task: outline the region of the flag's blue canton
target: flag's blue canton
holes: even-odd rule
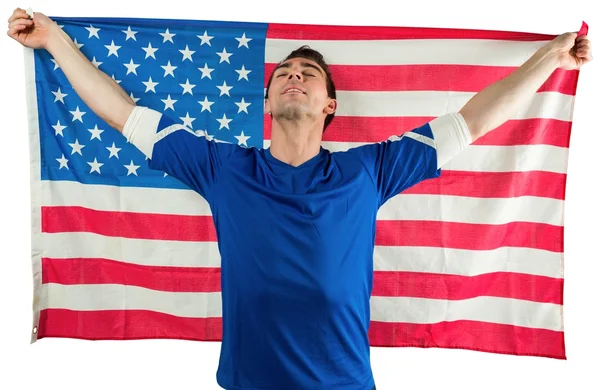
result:
[[[256,23],[231,23],[177,20],[53,18],[76,43],[81,45],[80,50],[103,71],[116,80],[139,105],[151,107],[190,127],[200,135],[204,132],[218,140],[250,147],[263,148],[263,107],[265,42],[267,25]],[[45,50],[36,50],[35,56],[37,101],[39,109],[42,180],[75,180],[83,183],[134,186],[185,188],[179,181],[149,168],[145,156],[125,139],[123,135],[110,127],[89,109],[72,88],[61,69]]]

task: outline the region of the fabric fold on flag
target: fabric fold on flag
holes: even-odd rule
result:
[[[564,208],[570,134],[579,72],[557,69],[518,114],[471,145],[443,168],[441,176],[418,184],[384,203],[378,214],[369,338],[372,346],[457,348],[488,352],[565,359],[563,316]],[[32,259],[34,290],[32,342],[50,336],[92,340],[167,339],[218,341],[222,340],[220,258],[210,207],[206,201],[175,178],[149,168],[146,156],[96,115],[80,99],[53,58],[46,51],[25,49],[31,163],[32,205]],[[265,86],[273,69],[289,52],[305,44],[321,52],[329,63],[338,92],[339,111],[324,135],[323,148],[337,152],[398,136],[441,115],[459,110],[478,91],[512,72],[555,36],[522,32],[402,27],[300,25],[190,20],[52,17],[95,65],[121,85],[136,103],[165,113],[200,136],[249,148],[270,147],[271,119],[263,110]],[[588,31],[584,22],[580,34]]]

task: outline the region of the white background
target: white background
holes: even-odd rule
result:
[[[567,185],[565,223],[565,283],[564,304],[567,360],[502,355],[464,350],[401,348],[372,348],[372,365],[378,389],[578,389],[600,389],[600,333],[598,315],[600,296],[600,257],[596,246],[600,238],[596,157],[600,131],[594,116],[600,106],[596,91],[600,86],[600,39],[595,39],[600,23],[600,12],[591,10],[593,1],[553,1],[541,2],[505,0],[494,2],[456,0],[447,2],[422,0],[399,3],[392,12],[384,1],[368,0],[356,8],[334,0],[308,1],[283,0],[261,3],[260,11],[255,5],[258,1],[214,1],[206,0],[157,2],[153,5],[124,0],[80,1],[32,1],[22,4],[4,0],[0,6],[0,16],[5,23],[15,7],[30,8],[54,16],[179,18],[260,22],[435,27],[491,29],[556,34],[578,30],[583,19],[590,25],[590,37],[596,46],[598,59],[583,67],[578,86],[571,140]],[[221,343],[168,340],[128,341],[89,341],[65,339],[44,339],[30,345],[32,286],[30,248],[29,141],[27,131],[24,71],[22,46],[5,35],[0,40],[0,109],[2,121],[0,148],[0,358],[0,389],[38,388],[53,389],[219,389],[215,376]]]

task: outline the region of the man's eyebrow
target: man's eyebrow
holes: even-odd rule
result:
[[[323,70],[319,67],[311,63],[307,62],[303,62],[302,61],[301,66],[306,67],[313,68],[320,72],[318,73],[324,74]],[[291,66],[292,65],[288,62],[280,64],[274,69],[274,72],[281,68],[290,68]]]

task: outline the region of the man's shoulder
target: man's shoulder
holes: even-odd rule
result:
[[[337,166],[344,170],[354,170],[357,168],[361,169],[365,167],[365,160],[369,160],[371,155],[376,147],[376,143],[367,143],[369,144],[351,145],[333,145],[335,146],[328,145],[324,148],[329,151],[329,159]]]

